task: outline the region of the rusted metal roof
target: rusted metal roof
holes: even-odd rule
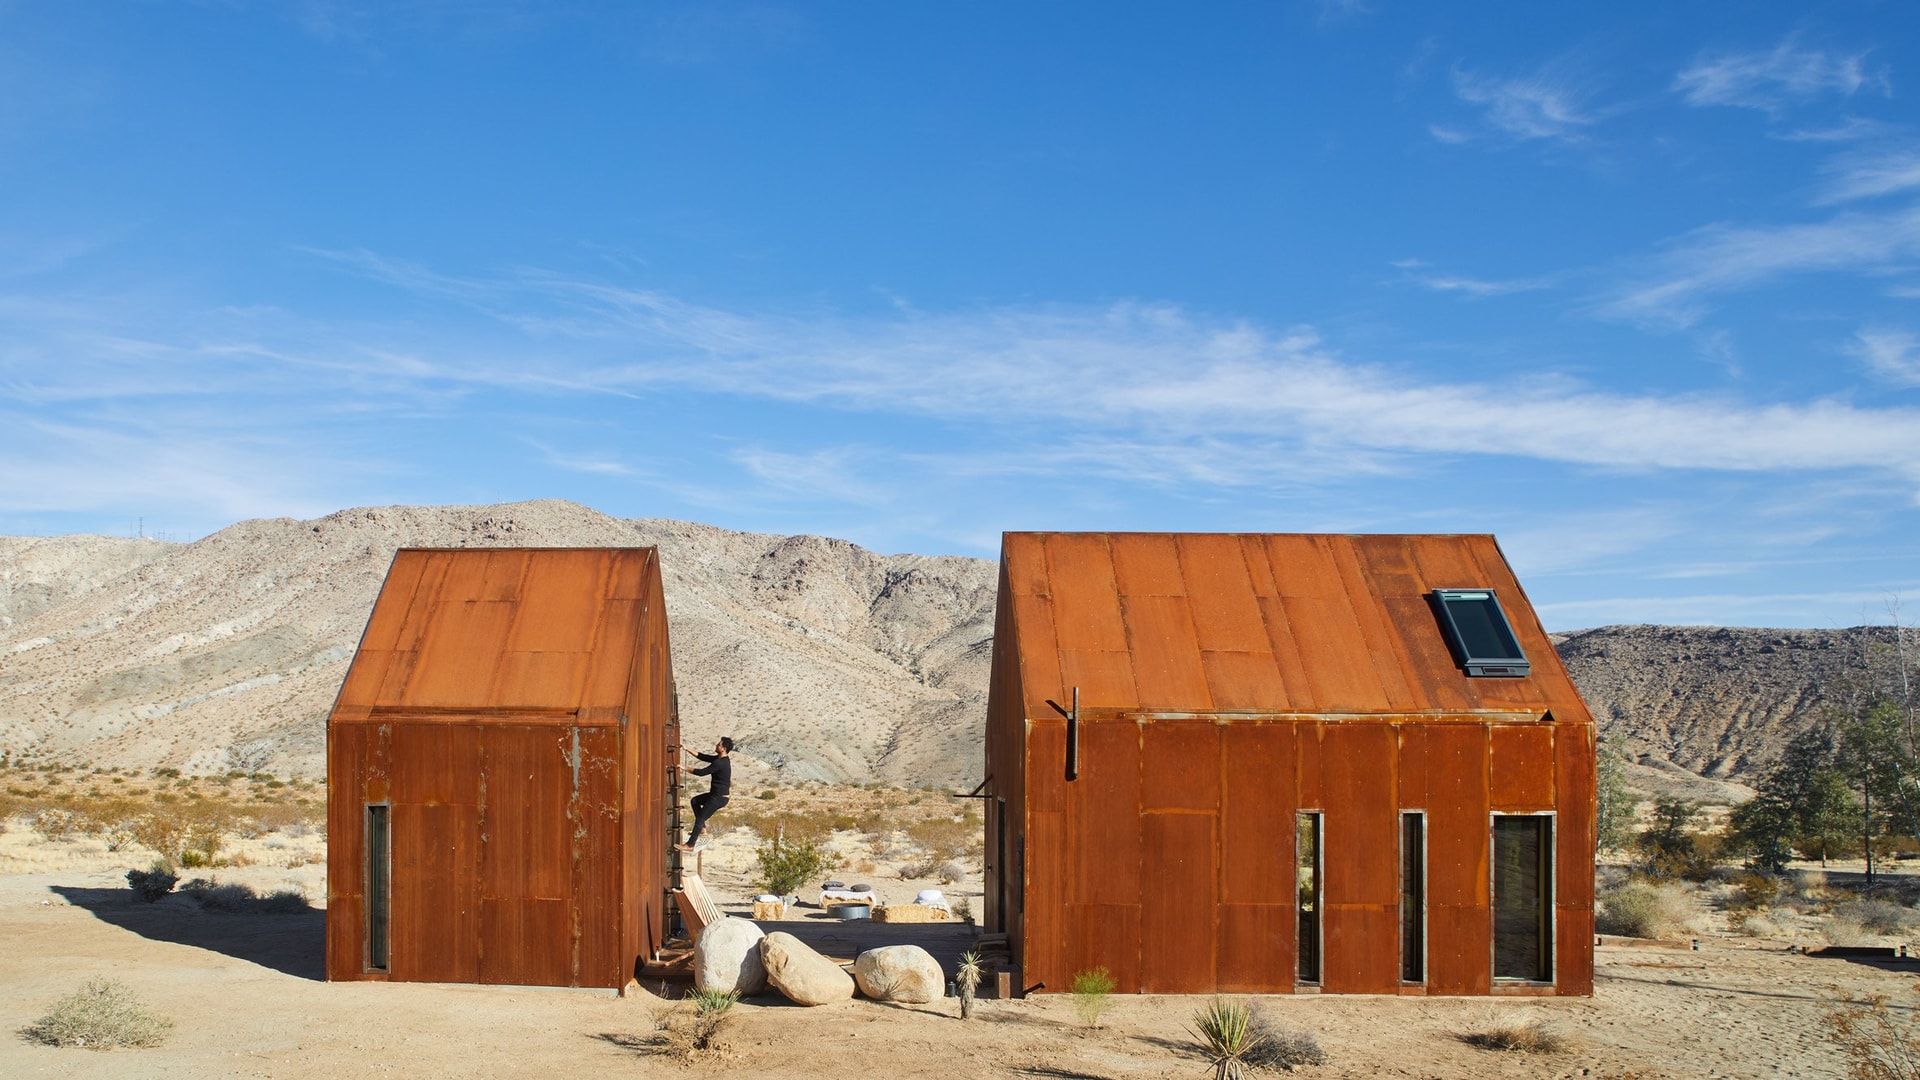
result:
[[[1027,717],[1051,716],[1046,699],[1064,702],[1075,685],[1088,718],[1111,712],[1359,714],[1533,714],[1551,709],[1564,722],[1592,720],[1492,535],[1177,534],[1157,533],[1006,533],[1002,552]],[[1468,677],[1455,661],[1428,597],[1435,588],[1492,589],[1533,666],[1527,677]]]
[[[403,549],[397,553],[336,706],[335,722],[367,718],[359,710],[405,711],[411,720],[484,711],[521,710],[517,722],[583,724],[617,723],[630,686],[640,635],[648,567],[657,557],[654,549]]]

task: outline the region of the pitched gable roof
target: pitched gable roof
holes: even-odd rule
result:
[[[1053,715],[1045,700],[1066,701],[1071,686],[1080,686],[1083,710],[1312,713],[1545,712],[1567,721],[1591,719],[1505,559],[1491,535],[1196,534],[1142,533],[1006,533],[1003,540],[1004,600],[1010,603],[1027,716]],[[1428,597],[1435,588],[1492,588],[1533,668],[1526,678],[1468,677],[1455,662]]]

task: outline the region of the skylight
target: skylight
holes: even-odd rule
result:
[[[1433,597],[1455,658],[1470,676],[1494,676],[1523,677],[1530,674],[1530,666],[1493,591],[1489,589],[1435,589]]]

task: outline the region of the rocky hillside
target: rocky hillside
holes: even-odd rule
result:
[[[576,504],[549,501],[486,507],[395,507],[347,510],[313,521],[246,521],[189,545],[98,537],[0,538],[0,751],[99,764],[220,772],[235,768],[317,776],[323,770],[324,720],[394,551],[401,546],[658,545],[662,551],[675,664],[690,743],[732,733],[744,745],[742,776],[969,785],[978,780],[997,568],[989,561],[956,557],[882,556],[840,540],[743,534],[679,521],[614,519]],[[1823,631],[1618,626],[1561,635],[1558,646],[1613,744],[1674,780],[1747,778],[1801,728],[1820,719],[1829,688],[1892,642],[1885,628]]]
[[[200,773],[242,768],[315,775],[323,770],[324,721],[394,551],[401,546],[657,545],[661,548],[683,717],[690,742],[733,733],[751,750],[746,761],[793,778],[963,781],[979,772],[978,717],[983,717],[996,571],[992,562],[954,557],[881,556],[836,539],[747,535],[681,522],[614,519],[569,502],[539,502],[488,507],[355,509],[313,521],[249,520],[188,545],[89,537],[5,541],[0,554],[0,650],[0,750],[107,765],[169,765]]]
[[[1891,627],[1811,630],[1677,627],[1639,625],[1606,627],[1558,636],[1558,650],[1611,743],[1633,760],[1677,765],[1701,777],[1745,778],[1774,760],[1793,735],[1826,716],[1842,686],[1869,674],[1883,678],[1892,668],[1894,639]],[[1908,650],[1920,642],[1920,635],[1907,634]]]

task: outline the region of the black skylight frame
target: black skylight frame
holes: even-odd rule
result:
[[[1434,589],[1431,597],[1442,628],[1456,661],[1470,677],[1525,677],[1530,675],[1530,664],[1514,633],[1493,589]]]

